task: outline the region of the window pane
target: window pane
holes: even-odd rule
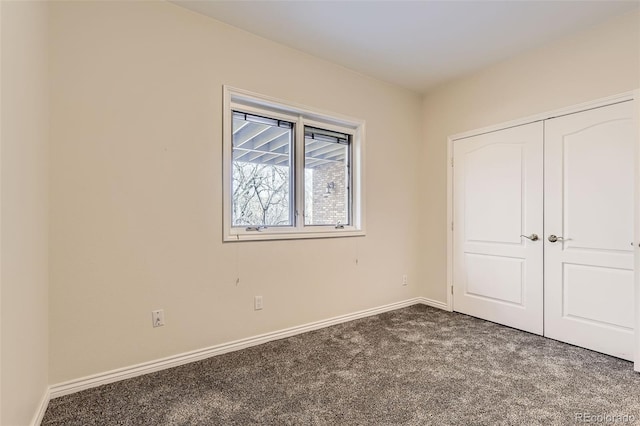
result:
[[[293,124],[289,122],[233,111],[233,160],[232,175],[233,185],[232,208],[232,225],[237,227],[246,226],[292,226],[292,172],[291,161],[293,130]]]
[[[342,133],[309,127],[305,127],[305,225],[350,225],[350,176],[349,169],[350,135]]]

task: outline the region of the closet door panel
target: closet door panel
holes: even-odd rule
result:
[[[633,359],[634,274],[633,269],[634,174],[635,136],[632,102],[626,102],[547,120],[545,126],[545,336],[626,359]]]
[[[538,334],[543,332],[543,291],[542,277],[543,245],[541,240],[533,241],[523,236],[542,235],[542,193],[543,189],[542,170],[543,126],[539,122],[459,140],[454,143],[454,289],[453,306],[456,311]]]

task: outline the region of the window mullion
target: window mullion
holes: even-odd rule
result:
[[[304,217],[304,184],[305,186],[304,177],[305,170],[304,159],[304,121],[302,116],[299,116],[296,123],[295,140],[294,144],[295,146],[295,180],[294,187],[295,199],[294,203],[295,207],[295,227],[302,232],[305,220]]]

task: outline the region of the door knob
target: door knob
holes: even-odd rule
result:
[[[526,238],[532,241],[537,241],[539,238],[540,237],[536,234],[534,233],[529,236],[523,235],[520,236]]]
[[[548,241],[549,241],[553,243],[557,242],[559,240],[564,240],[564,238],[551,234],[550,236],[549,234]]]

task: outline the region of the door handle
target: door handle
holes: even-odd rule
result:
[[[564,240],[564,238],[562,237],[551,234],[548,238],[548,241],[554,243],[558,241],[559,240]]]
[[[539,238],[540,237],[536,234],[534,233],[529,236],[523,235],[520,236],[526,238],[532,241],[537,241]]]

